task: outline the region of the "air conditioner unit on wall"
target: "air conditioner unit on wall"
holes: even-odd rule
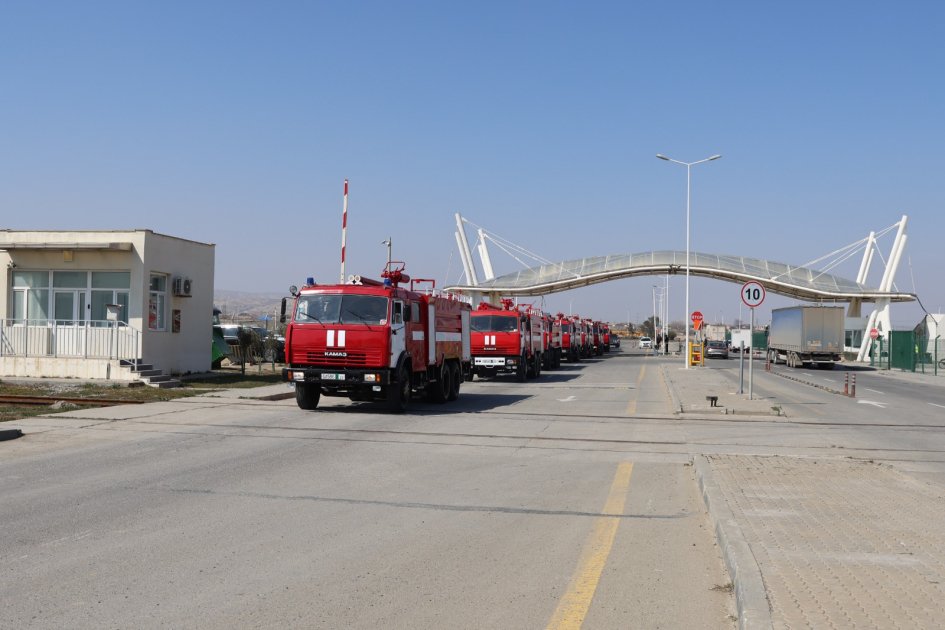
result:
[[[185,297],[190,297],[192,290],[192,279],[180,277],[174,277],[172,285],[174,296]]]

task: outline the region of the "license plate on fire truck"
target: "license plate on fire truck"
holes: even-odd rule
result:
[[[474,361],[475,365],[488,366],[504,366],[506,362],[504,358],[500,357],[475,357]]]
[[[345,380],[345,374],[341,373],[321,373],[321,380],[334,380],[338,381]]]

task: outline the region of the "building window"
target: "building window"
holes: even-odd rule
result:
[[[50,308],[49,271],[13,271],[13,298],[14,306],[13,319],[18,320],[48,320]]]
[[[107,304],[117,304],[121,307],[119,313],[119,320],[127,324],[129,315],[128,310],[129,304],[130,272],[91,272],[91,319],[95,321],[107,321]]]
[[[130,271],[28,271],[16,270],[13,274],[13,318],[17,320],[47,320],[51,314],[59,325],[90,324],[94,326],[108,325],[106,304],[117,304],[121,306],[119,320],[127,324],[129,317]]]
[[[148,320],[148,329],[154,331],[166,331],[166,304],[167,276],[160,274],[151,274],[150,279],[149,305]]]

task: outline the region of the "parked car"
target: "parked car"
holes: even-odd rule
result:
[[[620,339],[616,334],[612,333],[611,332],[610,339],[610,346],[613,348],[619,348],[620,346]]]
[[[728,347],[725,341],[717,340],[711,340],[707,342],[705,352],[707,358],[716,358],[729,359],[729,352]]]
[[[645,349],[652,348],[652,339],[649,337],[640,337],[640,348]]]
[[[262,327],[253,327],[252,329],[257,337],[258,341],[254,340],[259,347],[258,355],[265,361],[273,361],[281,363],[285,361],[285,340],[284,336],[279,335]]]

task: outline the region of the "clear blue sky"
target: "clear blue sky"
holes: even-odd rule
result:
[[[945,4],[932,2],[654,3],[472,2],[43,2],[8,0],[0,4],[0,227],[15,229],[147,229],[217,244],[216,288],[276,292],[311,275],[326,282],[338,277],[343,179],[350,179],[348,272],[377,276],[387,256],[381,241],[392,235],[395,258],[405,259],[412,275],[456,282],[460,267],[453,235],[454,211],[552,260],[685,247],[685,168],[655,159],[658,152],[689,162],[720,152],[724,159],[693,168],[692,250],[805,263],[910,215],[909,242],[896,282],[901,290],[917,291],[930,312],[945,310],[943,180],[945,169]],[[650,313],[653,278],[636,278],[549,297],[547,306],[604,319],[642,319]],[[711,320],[738,316],[738,285],[693,279],[691,301]],[[683,317],[683,278],[671,282],[672,320]],[[893,323],[913,324],[919,307],[893,307]],[[495,253],[498,272],[513,271],[518,264]],[[859,256],[839,273],[855,277]],[[763,310],[792,302],[770,297]]]

